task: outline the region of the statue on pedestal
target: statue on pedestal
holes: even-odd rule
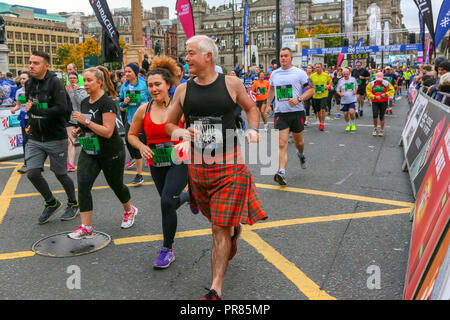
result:
[[[2,16],[0,16],[0,44],[7,44],[6,41],[5,30],[6,24]]]

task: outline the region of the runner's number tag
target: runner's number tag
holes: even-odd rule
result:
[[[78,137],[78,140],[82,148],[86,154],[91,155],[97,155],[100,153],[100,149],[98,137],[93,133],[91,132],[86,134],[84,137]]]
[[[315,88],[315,93],[324,93],[325,91],[325,86],[323,85],[316,85]]]
[[[202,117],[190,116],[190,122],[192,127],[200,133],[194,135],[194,145],[196,148],[207,149],[218,149],[219,144],[223,144],[223,130],[222,132],[223,124],[222,117],[216,117],[208,116]]]
[[[126,92],[126,97],[129,97],[130,99],[128,106],[137,106],[141,104],[141,92],[137,90],[131,90]]]
[[[345,86],[345,91],[354,90],[354,84],[352,83],[346,83]]]
[[[281,86],[277,86],[276,89],[276,96],[278,101],[287,101],[292,98],[293,98],[293,92],[292,85],[285,85]]]
[[[153,166],[156,167],[164,167],[171,166],[173,163],[172,159],[174,152],[173,142],[165,142],[167,143],[153,144],[149,144],[149,148],[152,150],[153,154],[152,161],[153,159]]]

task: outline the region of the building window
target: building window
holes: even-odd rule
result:
[[[7,37],[8,39],[12,39],[13,37],[13,32],[9,31],[7,33]]]
[[[15,64],[15,56],[9,56],[9,64]]]
[[[313,18],[314,21],[318,19],[317,18],[315,15]]]
[[[17,40],[21,40],[21,32],[15,32],[15,39]]]
[[[262,35],[261,33],[257,35],[257,46],[260,47],[263,45],[263,39],[264,41],[263,37],[263,33]]]
[[[260,14],[258,14],[256,18],[256,22],[259,26],[260,25],[262,24],[262,15]]]
[[[44,35],[44,40],[45,42],[49,42],[49,40],[50,36],[48,35]]]
[[[36,34],[31,33],[30,36],[30,40],[32,41],[36,41]]]
[[[22,52],[22,45],[20,44],[16,44],[16,52]]]
[[[28,40],[29,36],[29,34],[27,33],[23,33],[23,40]]]
[[[56,37],[57,36],[53,35],[51,37],[51,42],[54,42],[52,43],[56,42]]]
[[[61,43],[62,41],[62,36],[58,36],[58,42]]]
[[[18,64],[22,65],[23,63],[23,58],[20,56],[18,56],[17,59],[17,64]]]
[[[45,51],[46,53],[50,53],[50,46],[45,46]]]
[[[69,42],[68,37],[64,37],[64,43],[68,43]]]
[[[52,46],[52,53],[56,53],[56,50],[57,52],[56,46]]]
[[[41,42],[43,41],[43,35],[42,34],[38,34],[37,37],[38,41]]]
[[[44,47],[42,46],[38,46],[38,51],[44,51]]]
[[[10,52],[14,52],[15,50],[15,48],[13,44],[8,44],[8,48]]]
[[[220,64],[223,65],[225,64],[225,57],[221,56],[223,57],[220,57]]]
[[[36,45],[31,45],[31,51],[33,52],[37,51],[37,49]]]
[[[30,50],[30,46],[28,45],[24,45],[23,48],[24,53],[25,52],[29,52]]]

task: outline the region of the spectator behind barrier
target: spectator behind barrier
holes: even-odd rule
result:
[[[448,72],[441,76],[438,87],[439,92],[436,96],[436,100],[437,100],[445,104],[450,106],[450,73]],[[444,95],[440,93],[445,93],[449,95]]]

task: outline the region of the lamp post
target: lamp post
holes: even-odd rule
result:
[[[281,49],[281,45],[280,40],[281,40],[280,23],[280,0],[276,0],[276,43],[276,60],[278,61]]]

